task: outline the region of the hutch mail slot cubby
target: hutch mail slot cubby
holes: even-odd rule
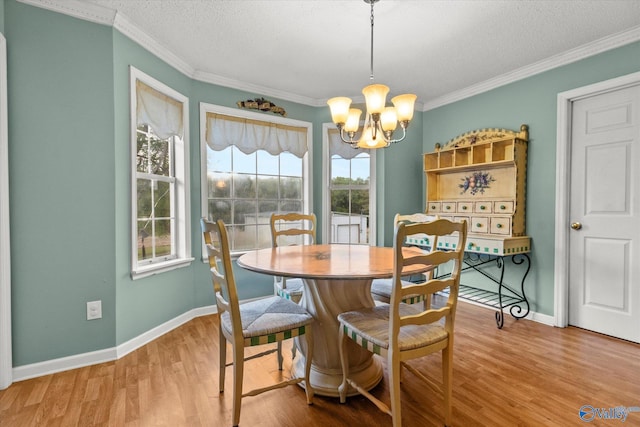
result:
[[[435,151],[424,154],[424,170],[426,177],[426,213],[457,221],[467,220],[468,232],[463,271],[473,270],[497,284],[496,290],[475,285],[460,284],[459,297],[499,309],[495,314],[498,328],[502,328],[504,321],[504,310],[508,308],[514,318],[524,318],[529,312],[529,304],[525,293],[524,284],[530,268],[530,238],[526,235],[525,220],[525,199],[527,164],[528,126],[523,124],[518,131],[499,129],[482,129],[468,132],[449,141],[445,145],[436,144]],[[504,282],[505,265],[514,269],[523,268],[519,289]],[[454,243],[445,237],[438,240],[438,247],[445,249]],[[406,243],[428,247],[430,242],[426,239],[416,239]],[[505,263],[505,257],[511,257],[511,263]]]

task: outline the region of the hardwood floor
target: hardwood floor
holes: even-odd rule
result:
[[[496,329],[492,311],[462,302],[458,306],[454,360],[454,426],[580,426],[585,424],[577,414],[583,405],[604,408],[640,406],[640,345],[574,328],[559,329],[533,322],[506,317],[503,330]],[[217,382],[217,316],[204,316],[193,320],[117,361],[55,374],[16,383],[0,393],[0,423],[3,427],[44,425],[51,426],[230,426],[231,394],[231,367],[227,375],[226,393],[219,396]],[[389,426],[392,420],[362,397],[351,397],[343,406],[334,398],[316,397],[312,406],[306,406],[304,391],[296,385],[242,400],[241,426],[288,427]],[[403,426],[437,426],[443,423],[442,398],[406,372],[402,388]],[[281,376],[274,355],[245,364],[245,385],[263,385]],[[440,356],[434,355],[412,363],[440,384]],[[387,382],[383,380],[373,391],[388,402]],[[623,425],[640,425],[640,412],[631,412]],[[590,425],[618,425],[619,420],[600,420],[596,418]],[[291,363],[289,356],[284,372],[286,376]]]

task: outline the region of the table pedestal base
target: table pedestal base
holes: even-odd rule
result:
[[[339,313],[375,306],[370,292],[372,279],[308,279],[304,278],[305,287],[303,297],[300,303],[317,320],[313,326],[314,348],[310,379],[311,384],[318,395],[338,397],[338,387],[342,382],[343,376],[339,353],[339,323],[337,319]],[[349,340],[347,349],[349,362],[349,376],[354,379],[367,390],[376,386],[383,377],[382,363],[369,352]],[[293,338],[299,354],[294,364],[293,372],[296,377],[304,377],[304,367],[307,345],[305,336]],[[355,389],[350,388],[348,395],[359,394]]]
[[[323,372],[313,365],[311,366],[310,379],[315,394],[330,397],[339,397],[338,387],[342,382],[342,374],[341,370],[337,372]],[[364,388],[368,390],[376,386],[382,380],[383,374],[383,370],[382,363],[376,358],[371,358],[369,365],[360,368],[352,368],[348,375]],[[294,360],[293,372],[296,377],[304,378],[304,372],[305,358],[301,355]],[[348,396],[353,396],[360,393],[351,387],[349,387]],[[300,386],[304,387],[304,383],[299,383]]]

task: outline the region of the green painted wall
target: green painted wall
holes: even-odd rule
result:
[[[529,124],[530,140],[528,148],[527,198],[527,214],[526,223],[527,233],[532,239],[532,270],[527,280],[526,290],[533,303],[532,310],[549,315],[554,315],[554,294],[555,210],[557,106],[557,93],[635,72],[640,71],[640,42],[632,44],[585,59],[493,90],[467,99],[441,107],[424,113],[424,152],[433,151],[435,142],[444,142],[467,131],[482,128],[497,128],[518,129],[521,124]]]
[[[13,361],[16,366],[112,347],[115,335],[115,233],[114,208],[116,204],[114,182],[114,110],[112,44],[111,29],[8,0],[5,4],[5,32],[8,54],[8,91],[12,290]],[[103,300],[103,319],[90,322],[86,320],[86,301]]]

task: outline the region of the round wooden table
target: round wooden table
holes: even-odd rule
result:
[[[238,258],[237,263],[240,267],[256,272],[281,276],[302,278],[306,287],[300,304],[314,316],[317,322],[314,326],[314,349],[310,380],[315,392],[321,395],[338,397],[337,387],[342,383],[342,372],[339,351],[337,315],[343,312],[375,306],[370,292],[372,279],[392,277],[394,258],[393,248],[358,245],[331,244],[327,245],[305,245],[270,248],[249,252]],[[381,363],[368,352],[351,342],[349,350],[350,376],[367,389],[373,388],[382,379],[383,371]],[[294,370],[295,376],[303,376],[306,344],[304,336],[294,339],[301,355],[295,362]],[[428,266],[416,266],[411,270],[402,272],[407,275],[428,271]],[[357,394],[356,390],[350,390],[350,395]],[[419,250],[412,247],[404,250]]]

